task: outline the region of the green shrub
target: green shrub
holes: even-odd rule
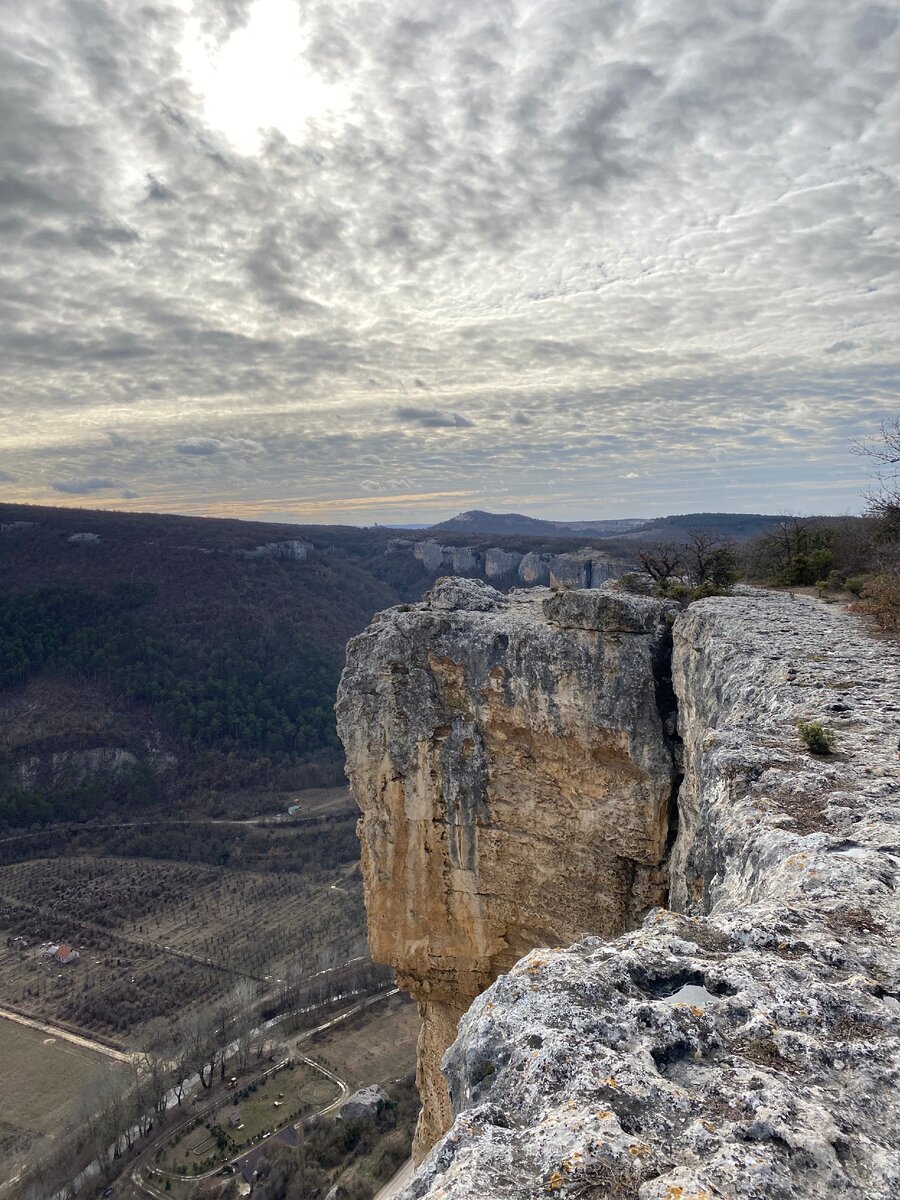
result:
[[[799,721],[797,726],[800,737],[812,754],[825,755],[832,753],[833,747],[833,740],[832,735],[824,726],[817,722]]]
[[[847,591],[856,596],[861,596],[864,588],[869,578],[867,575],[858,575],[847,578],[844,585]]]

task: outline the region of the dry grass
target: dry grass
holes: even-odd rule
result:
[[[121,1071],[119,1064],[86,1048],[0,1018],[0,1060],[3,1082],[0,1092],[0,1179],[9,1179],[26,1159],[33,1159],[36,1147],[42,1138],[60,1131],[74,1115],[79,1093],[104,1073]]]
[[[318,1035],[304,1043],[304,1052],[311,1057],[321,1060],[347,1082],[351,1089],[372,1083],[384,1083],[403,1076],[415,1069],[415,1050],[420,1024],[416,1005],[401,993]]]

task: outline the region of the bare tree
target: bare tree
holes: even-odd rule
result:
[[[197,1074],[203,1088],[210,1088],[215,1070],[219,1060],[219,1039],[217,1034],[215,1017],[208,1010],[198,1009],[189,1013],[179,1026],[179,1043],[182,1048],[183,1059],[189,1071]]]
[[[712,532],[701,529],[691,529],[688,535],[688,541],[679,545],[660,543],[640,551],[638,555],[642,568],[663,588],[670,581],[674,580],[689,584],[696,588],[707,586],[717,589],[727,588],[735,579],[736,560],[732,544]]]
[[[854,446],[854,451],[868,457],[874,465],[873,474],[878,485],[868,495],[870,514],[879,517],[900,514],[900,416],[882,423],[879,433]]]
[[[173,1084],[176,1071],[176,1050],[170,1029],[164,1021],[158,1018],[145,1025],[143,1036],[144,1046],[137,1056],[142,1091],[147,1097],[149,1110],[159,1115],[165,1111],[168,1091]]]
[[[880,551],[881,567],[894,575],[900,575],[900,416],[883,423],[878,434],[854,446],[854,450],[868,458],[873,465],[872,475],[877,482],[867,495],[868,514],[876,520],[874,540]]]
[[[710,585],[716,588],[725,588],[734,582],[736,561],[732,543],[711,532],[700,529],[694,529],[689,532],[689,541],[682,549],[682,559],[688,575],[695,586]]]
[[[232,1023],[232,1032],[239,1071],[243,1072],[248,1069],[251,1051],[252,1039],[256,1022],[255,1011],[256,989],[249,980],[240,980],[231,991],[230,1000],[233,1014]]]
[[[22,1181],[21,1194],[24,1200],[50,1200],[55,1197],[59,1200],[73,1200],[77,1189],[75,1176],[72,1170],[72,1165],[82,1133],[77,1126],[69,1126],[62,1134],[54,1137],[54,1146],[47,1155],[39,1156]]]
[[[680,574],[681,568],[681,559],[680,548],[672,544],[658,543],[639,551],[638,558],[643,570],[657,582],[661,583]]]

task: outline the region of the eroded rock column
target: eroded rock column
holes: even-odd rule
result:
[[[504,596],[476,580],[442,580],[420,605],[390,609],[350,644],[336,710],[353,793],[362,811],[360,834],[372,957],[395,968],[400,985],[416,998],[423,1018],[417,1070],[423,1106],[415,1150],[419,1158],[450,1124],[451,1110],[440,1061],[471,1001],[534,946],[569,942],[587,932],[609,937],[634,926],[666,894],[663,865],[674,776],[666,682],[669,632],[666,605],[648,598],[597,592],[531,590]]]

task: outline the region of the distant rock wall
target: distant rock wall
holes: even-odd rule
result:
[[[635,563],[586,549],[556,555],[511,551],[495,547],[486,549],[442,545],[432,540],[393,539],[388,548],[396,551],[409,551],[430,573],[475,576],[496,583],[534,585],[567,585],[579,588],[594,588],[629,571],[637,569]]]
[[[684,766],[668,896],[660,870],[672,762],[667,720],[664,613],[624,602],[618,610],[595,591],[504,597],[452,580],[415,608],[388,612],[351,645],[339,708],[354,791],[363,807],[363,853],[373,949],[417,996],[425,1019],[419,1066],[426,1112],[418,1146],[422,1150],[444,1120],[434,1056],[481,979],[506,971],[467,1008],[443,1065],[453,1122],[404,1194],[407,1200],[534,1200],[546,1196],[656,1200],[897,1199],[900,1176],[900,954],[900,842],[898,838],[900,654],[895,646],[868,638],[856,620],[813,599],[750,591],[693,605],[675,621],[672,665]],[[797,719],[819,720],[834,732],[837,753],[824,759],[809,755],[796,734]],[[575,938],[570,949],[537,949],[511,964],[520,950]]]

